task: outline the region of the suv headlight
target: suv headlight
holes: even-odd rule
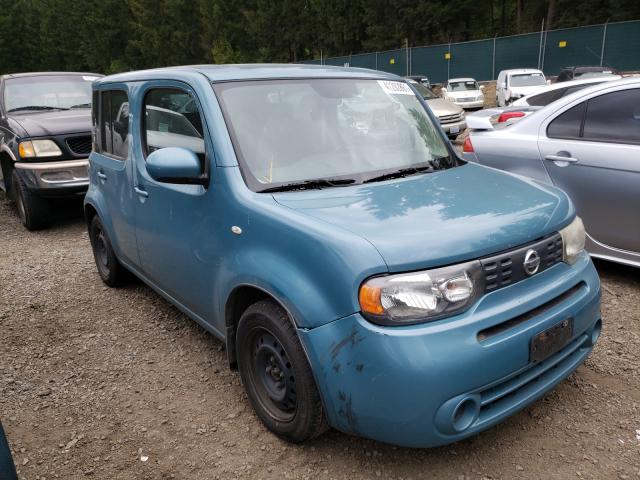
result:
[[[580,254],[584,251],[585,245],[585,237],[586,237],[584,225],[580,217],[576,217],[573,222],[559,232],[561,235],[563,243],[563,261],[571,265],[577,261]]]
[[[481,265],[478,260],[457,265],[410,273],[390,275],[370,278],[361,285],[359,292],[359,302],[363,315],[371,322],[386,325],[406,325],[430,321],[460,313],[468,308],[484,294],[485,284]]]
[[[41,140],[34,140],[21,142],[19,145],[19,153],[21,158],[49,157],[53,157],[62,155],[61,151],[55,142],[47,139]]]

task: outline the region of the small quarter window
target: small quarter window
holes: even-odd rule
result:
[[[579,139],[580,137],[582,122],[586,106],[586,102],[582,102],[561,114],[550,123],[547,129],[547,135],[549,138],[568,139]]]

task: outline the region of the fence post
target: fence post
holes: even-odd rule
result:
[[[605,50],[606,38],[607,31],[608,19],[605,23],[603,31],[602,46],[600,60],[600,66],[603,66],[604,54]]]
[[[539,48],[539,52],[538,63],[537,68],[541,70],[542,57],[543,41],[544,23],[544,19],[543,17],[541,24],[540,37]]]
[[[375,55],[375,69],[378,70],[378,53],[376,50]]]
[[[447,77],[446,82],[447,80],[447,83],[450,78],[450,74],[451,56],[451,42],[449,38],[448,48],[448,52],[447,67]]]
[[[495,71],[496,51],[496,42],[497,32],[494,36],[493,41],[493,48],[492,67],[492,76],[491,80],[493,80],[496,78],[495,75]]]

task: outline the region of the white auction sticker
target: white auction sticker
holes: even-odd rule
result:
[[[100,77],[94,76],[82,76],[83,80],[88,81],[94,81],[98,79]]]
[[[395,81],[388,81],[378,80],[378,83],[381,87],[387,94],[396,95],[414,95],[414,93],[411,89],[406,83]]]

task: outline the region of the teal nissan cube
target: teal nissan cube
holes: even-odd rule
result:
[[[120,74],[99,79],[93,86],[93,151],[90,157],[90,184],[84,208],[98,273],[108,286],[118,286],[132,273],[225,343],[230,366],[238,369],[254,411],[271,432],[296,443],[318,436],[328,428],[402,446],[429,447],[457,441],[495,425],[541,397],[580,366],[595,345],[601,330],[599,277],[584,247],[585,231],[568,197],[557,188],[461,160],[420,95],[401,77],[364,69],[298,65],[234,65],[177,67]]]

